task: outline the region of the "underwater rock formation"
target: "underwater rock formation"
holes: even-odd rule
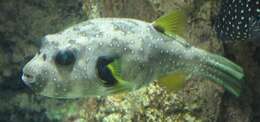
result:
[[[53,33],[63,29],[68,26],[76,23],[80,21],[80,19],[87,18],[87,17],[83,15],[82,6],[82,1],[76,1],[78,2],[67,0],[63,1],[57,0],[18,0],[20,1],[14,0],[0,1],[0,38],[1,36],[0,45],[0,107],[1,107],[0,114],[0,121],[3,122],[12,121],[10,122],[27,121],[36,121],[34,122],[44,121],[45,122],[49,120],[45,114],[45,107],[41,106],[47,101],[40,99],[37,100],[29,89],[25,87],[20,77],[21,69],[26,62],[37,52],[38,48],[36,46],[40,37],[48,33]]]

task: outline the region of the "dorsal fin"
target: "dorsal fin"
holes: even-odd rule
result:
[[[169,36],[177,35],[182,36],[185,29],[186,21],[186,16],[184,12],[180,10],[176,10],[171,12],[170,13],[163,16],[154,21],[152,24],[156,30],[165,34]]]

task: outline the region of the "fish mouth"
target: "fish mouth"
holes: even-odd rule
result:
[[[30,84],[34,82],[35,80],[34,76],[27,73],[23,73],[22,78],[23,81],[26,85],[31,86]]]

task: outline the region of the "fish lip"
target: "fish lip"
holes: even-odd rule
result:
[[[34,76],[30,75],[26,73],[23,73],[22,78],[23,81],[26,85],[31,86],[31,83],[34,83],[35,79]]]

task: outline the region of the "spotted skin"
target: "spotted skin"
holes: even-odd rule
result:
[[[122,91],[129,91],[137,89],[153,81],[166,74],[175,72],[181,70],[187,72],[191,75],[198,76],[211,76],[212,79],[218,81],[219,77],[224,75],[224,72],[215,68],[221,63],[222,59],[218,56],[212,57],[214,55],[194,47],[187,43],[181,38],[177,36],[171,37],[157,31],[151,23],[133,19],[107,18],[100,18],[98,19],[89,20],[73,26],[61,32],[55,34],[47,35],[42,39],[43,43],[39,53],[32,60],[27,63],[23,69],[23,81],[37,93],[44,96],[59,98],[74,98],[92,96],[98,96],[107,95]],[[114,60],[120,60],[120,77],[129,84],[118,87],[112,86],[107,87],[104,83],[105,81],[100,78],[96,67],[98,59],[101,57],[112,57],[114,56],[119,57]],[[68,50],[68,49],[73,51],[76,59],[72,65],[58,65],[55,61],[55,57],[60,50]],[[239,69],[237,73],[241,74],[241,69]],[[43,55],[45,55],[45,60],[43,60]],[[229,61],[225,61],[225,63],[230,63]],[[233,77],[227,76],[229,78]]]
[[[256,39],[256,37],[260,35],[259,27],[260,26],[256,27],[257,22],[259,25],[260,21],[260,0],[222,0],[219,12],[216,18],[216,23],[215,25],[217,34],[219,38],[225,42],[239,40],[243,41],[247,40],[254,41],[258,41],[260,44],[260,38]]]

